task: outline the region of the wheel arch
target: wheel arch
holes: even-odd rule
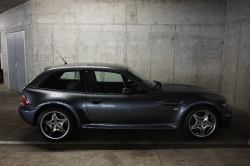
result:
[[[58,102],[50,102],[48,103],[44,103],[39,105],[38,109],[37,109],[33,119],[33,123],[36,127],[36,123],[39,116],[42,111],[50,107],[54,107],[61,108],[61,109],[68,110],[68,111],[72,116],[79,126],[80,122],[80,121],[78,116],[74,109],[68,105],[64,103]]]
[[[205,103],[195,103],[191,105],[187,106],[184,112],[181,117],[180,121],[179,122],[179,127],[181,128],[183,124],[184,120],[184,119],[191,110],[197,107],[204,106],[209,107],[216,111],[218,114],[220,122],[219,123],[219,127],[221,127],[222,121],[222,119],[223,121],[222,116],[219,110],[216,106],[211,103],[207,102],[203,102]]]

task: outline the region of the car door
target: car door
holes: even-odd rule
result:
[[[88,112],[93,123],[108,123],[131,124],[143,124],[150,123],[154,121],[154,109],[155,107],[153,98],[151,94],[145,90],[144,92],[140,93],[133,92],[129,94],[122,93],[122,89],[126,87],[124,80],[124,75],[120,73],[114,71],[104,70],[89,70],[85,72],[86,84],[88,91],[86,98],[86,103]]]

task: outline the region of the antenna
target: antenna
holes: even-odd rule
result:
[[[51,43],[51,45],[53,48],[61,58],[65,63],[66,66],[67,63],[62,57],[53,45]]]

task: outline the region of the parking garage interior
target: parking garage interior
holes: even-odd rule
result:
[[[15,0],[11,1],[0,0],[0,54],[1,58],[0,99],[0,165],[143,165],[250,165],[248,140],[250,139],[250,40],[250,0],[100,0]],[[205,141],[196,141],[186,136],[182,131],[140,130],[91,130],[75,131],[69,141],[56,143],[44,140],[37,132],[36,128],[23,122],[18,113],[17,109],[22,100],[22,89],[48,66],[64,65],[61,56],[69,63],[99,62],[104,63],[115,63],[128,66],[133,68],[151,79],[166,83],[181,83],[201,86],[225,96],[229,105],[233,112],[231,127],[219,130],[215,136]]]

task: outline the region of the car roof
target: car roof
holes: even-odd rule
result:
[[[61,65],[49,66],[43,69],[46,71],[48,70],[61,69],[67,69],[84,68],[90,68],[99,69],[97,68],[101,69],[104,68],[117,69],[126,70],[128,67],[124,65],[117,64],[111,63],[69,63],[71,64]]]

